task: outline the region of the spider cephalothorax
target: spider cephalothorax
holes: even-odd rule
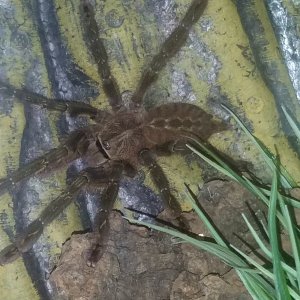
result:
[[[97,24],[95,20],[93,7],[88,1],[82,0],[80,7],[81,17],[88,47],[97,66],[103,85],[103,87],[113,111],[103,111],[83,103],[72,101],[66,103],[53,99],[49,99],[24,89],[16,89],[8,84],[1,83],[2,87],[16,96],[29,102],[50,109],[63,112],[67,112],[73,115],[86,114],[93,120],[94,124],[77,130],[70,134],[58,148],[51,150],[41,157],[31,162],[0,181],[0,194],[9,189],[21,180],[55,165],[62,165],[81,157],[91,166],[82,171],[59,197],[49,204],[33,222],[22,233],[18,235],[14,242],[0,252],[0,264],[8,263],[14,260],[24,252],[28,251],[43,232],[44,227],[56,218],[65,207],[71,203],[76,193],[82,188],[91,184],[105,185],[101,199],[102,209],[96,214],[95,231],[99,237],[88,263],[92,265],[101,257],[101,246],[107,234],[108,229],[107,218],[117,196],[119,187],[119,182],[122,174],[133,176],[141,164],[148,166],[152,177],[159,189],[166,208],[176,217],[180,216],[179,205],[171,194],[168,182],[152,153],[159,148],[185,141],[190,138],[199,138],[205,141],[211,134],[226,129],[225,125],[220,122],[213,121],[211,116],[195,105],[184,103],[170,103],[154,107],[147,111],[142,105],[144,95],[148,87],[157,79],[159,72],[167,62],[180,48],[187,38],[190,28],[199,18],[207,4],[207,0],[194,0],[180,23],[163,44],[159,52],[144,71],[137,88],[131,99],[131,103],[127,107],[123,104],[118,86],[110,70],[107,54],[99,35]]]

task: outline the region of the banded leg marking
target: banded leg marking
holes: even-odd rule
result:
[[[119,88],[115,79],[111,73],[111,70],[108,61],[108,56],[102,40],[100,37],[98,26],[95,17],[94,9],[88,0],[82,0],[80,6],[80,11],[87,44],[96,63],[98,67],[98,72],[102,79],[104,92],[105,92],[109,99],[110,104],[115,111],[119,109],[121,105],[121,97],[120,93]]]
[[[81,172],[75,180],[68,186],[66,190],[49,204],[41,213],[38,218],[31,222],[24,232],[16,236],[15,243],[9,245],[0,252],[0,265],[4,265],[12,262],[22,255],[21,254],[30,250],[42,234],[46,226],[47,226],[61,214],[63,210],[73,202],[75,197],[75,194],[79,192],[81,188],[91,183],[103,184],[108,182],[108,174],[102,166],[98,168],[89,168]],[[105,212],[102,217],[104,221],[107,215],[106,211],[110,211],[110,209],[113,205],[110,200],[112,196],[116,198],[117,190],[111,190],[116,185],[108,185],[108,192],[105,193],[106,197],[104,197]],[[100,228],[99,232],[104,229]],[[102,219],[100,221],[103,223]]]
[[[100,260],[103,255],[106,248],[107,243],[109,235],[109,223],[108,219],[109,215],[112,210],[118,195],[120,178],[123,170],[123,164],[114,164],[113,167],[108,184],[101,196],[101,209],[97,213],[93,229],[97,236],[96,242],[94,247],[92,250],[87,262],[88,266],[95,267],[96,263]]]
[[[164,203],[165,209],[170,209],[172,214],[174,218],[178,218],[181,214],[181,208],[179,204],[171,192],[169,183],[162,169],[157,163],[152,154],[150,150],[144,149],[146,150],[142,150],[140,154],[140,158],[143,164],[149,168],[150,173],[151,177],[155,184],[159,189],[162,199]]]
[[[7,177],[0,180],[0,195],[1,195],[16,184],[22,180],[46,169],[50,166],[50,167],[64,163],[68,160],[74,160],[85,153],[88,147],[89,143],[84,130],[79,130],[72,133],[69,137],[62,145],[57,148],[51,150],[45,154],[29,163],[23,166],[17,170],[13,172]]]
[[[77,178],[74,181],[67,189],[67,190],[49,204],[42,212],[39,217],[29,224],[23,233],[17,235],[15,239],[15,243],[9,245],[3,249],[0,253],[0,265],[4,265],[12,262],[22,255],[22,253],[26,252],[31,249],[38,239],[42,234],[45,227],[53,221],[74,199],[74,194],[79,191],[81,187],[82,187],[88,183],[88,178],[84,175],[82,175]]]
[[[21,101],[25,101],[31,104],[37,105],[47,109],[62,112],[68,112],[72,115],[77,115],[84,114],[89,116],[93,119],[96,118],[99,113],[99,110],[88,104],[76,101],[64,101],[57,99],[51,99],[33,92],[31,92],[24,88],[18,89],[9,84],[0,81],[0,89],[4,89],[3,88],[13,95],[17,97]]]

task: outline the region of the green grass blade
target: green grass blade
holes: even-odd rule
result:
[[[252,258],[234,246],[232,245],[230,246],[239,254],[246,259],[246,260],[249,264],[254,266],[257,270],[259,270],[261,274],[265,277],[267,277],[273,280],[274,280],[274,274],[258,263]]]
[[[251,224],[243,212],[242,215],[242,216],[248,228],[252,235],[259,247],[268,258],[272,258],[271,251],[266,247],[264,243],[260,238]]]
[[[276,277],[273,273],[262,266],[249,256],[244,253],[234,246],[232,245],[230,246],[234,249],[250,263],[248,264],[251,264],[261,272],[262,274],[263,275],[269,278],[273,281],[276,280]],[[288,291],[286,295],[283,295],[288,297],[284,298],[278,298],[278,297],[275,299],[281,299],[285,300],[291,299],[290,296],[294,297],[294,299],[300,300],[300,295],[291,288],[292,287],[287,286],[287,291]]]
[[[254,194],[268,207],[269,207],[269,200],[266,196],[264,192],[265,190],[262,188],[255,186],[250,180],[245,177],[243,177],[244,179],[251,188]],[[276,215],[279,220],[284,227],[286,228],[287,226],[286,221],[282,214],[281,215],[280,211],[276,211]],[[270,196],[271,192],[269,190],[268,196]]]
[[[261,299],[265,300],[274,299],[271,297],[265,297],[265,295],[262,296],[262,292],[258,289],[254,281],[250,278],[249,279],[246,273],[244,273],[246,272],[242,273],[238,271],[237,272],[242,282],[246,288],[253,300],[259,300]]]
[[[298,291],[300,291],[300,254],[299,256],[300,250],[300,244],[299,237],[296,230],[295,225],[292,220],[287,205],[284,204],[284,201],[280,195],[278,195],[278,199],[281,204],[282,210],[286,220],[288,233],[290,240],[292,248],[292,252],[293,258],[295,262],[296,271],[296,275]]]
[[[265,245],[256,232],[247,218],[243,213],[242,216],[253,237],[257,243],[260,249],[265,255],[268,259],[272,260],[272,254],[271,252]],[[295,270],[290,266],[284,262],[282,260],[282,266],[287,273],[290,274],[294,279],[297,275],[297,274]]]
[[[241,176],[233,170],[225,163],[215,154],[213,153],[206,147],[202,143],[196,142],[199,147],[206,152],[209,156],[213,157],[214,161],[203,154],[192,146],[188,145],[186,146],[198,156],[208,163],[220,172],[239,183],[247,189],[254,194],[265,203],[265,205],[269,206],[269,199],[265,196],[270,196],[271,191],[262,187],[258,187],[254,184],[247,178],[245,176]],[[283,196],[287,202],[295,207],[300,208],[300,202],[290,197]],[[278,210],[277,216],[284,227],[286,227],[285,219]]]
[[[292,198],[288,196],[285,196],[281,194],[280,195],[283,199],[285,203],[295,208],[300,209],[300,201]]]
[[[248,137],[253,143],[257,148],[264,158],[266,162],[272,171],[274,168],[278,168],[280,171],[280,181],[283,187],[288,188],[296,187],[297,186],[295,182],[288,173],[283,166],[279,164],[273,159],[274,157],[271,153],[258,139],[254,137],[251,133],[238,117],[234,114],[235,113],[223,104],[222,105],[222,106],[234,119],[239,125]]]
[[[243,176],[243,178],[250,187],[253,194],[257,196],[268,208],[269,206],[269,200],[267,196],[265,195],[260,187],[258,187],[250,181],[247,177]]]
[[[193,208],[199,217],[205,225],[211,234],[218,244],[224,247],[228,247],[224,240],[222,238],[209,220],[205,214],[199,207],[196,203],[194,199],[192,191],[191,191],[187,185],[186,186],[186,187],[188,190],[187,196]]]
[[[190,236],[175,230],[148,223],[129,218],[124,218],[133,223],[138,224],[160,231],[171,235],[191,244],[201,249],[209,252],[219,257],[226,263],[231,266],[241,268],[249,268],[243,261],[242,259],[229,249],[215,243],[200,240],[190,237]]]
[[[251,192],[253,192],[252,187],[248,185],[242,177],[229,166],[219,157],[209,149],[203,144],[198,141],[194,141],[206,154],[212,158],[207,157],[192,146],[187,144],[186,146],[197,155],[212,166],[225,175],[239,183]]]
[[[284,202],[294,207],[299,209],[300,207],[300,201],[291,197],[283,195],[279,193],[283,198]],[[269,197],[271,193],[271,191],[262,187],[260,188],[263,193],[267,196]]]
[[[264,223],[263,220],[259,220],[260,224],[264,234],[265,234],[267,238],[269,238],[268,229],[267,228],[267,224]]]
[[[281,300],[287,300],[291,299],[287,285],[286,276],[283,270],[281,263],[281,257],[279,247],[278,236],[277,221],[276,217],[277,205],[278,194],[277,193],[278,188],[277,175],[277,171],[275,168],[274,171],[272,182],[270,200],[270,205],[268,214],[269,230],[270,241],[272,254],[273,268],[275,279],[274,281],[278,299]]]
[[[188,187],[187,186],[189,193],[187,193],[188,198],[193,208],[199,217],[204,223],[217,243],[225,247],[228,247],[209,220],[206,216],[198,206],[193,198],[192,193]],[[272,259],[272,255],[271,252],[265,245],[259,237],[258,235],[244,214],[241,215],[244,219],[253,237],[259,246],[260,248],[269,259]],[[286,272],[288,272],[294,279],[297,275],[297,274],[295,270],[284,262],[282,262],[283,267]],[[300,265],[300,261],[299,259],[299,263]]]
[[[230,178],[236,180],[236,176],[234,176],[234,174],[235,172],[228,167],[229,168],[224,167],[224,164],[220,165],[219,162],[216,162],[206,156],[200,152],[192,146],[188,144],[186,146],[198,156],[208,163],[217,170]],[[198,142],[196,142],[197,144],[207,152],[208,150],[208,154],[212,152],[205,147],[205,146]]]
[[[275,291],[272,292],[274,293],[270,293],[270,291],[266,290],[262,282],[257,280],[257,279],[252,277],[251,274],[248,273],[244,271],[236,270],[237,273],[246,288],[253,299],[262,300],[274,300],[275,298],[271,296],[274,295]]]

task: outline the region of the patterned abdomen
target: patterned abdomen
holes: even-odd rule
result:
[[[226,124],[213,120],[211,115],[206,112],[195,105],[184,103],[171,103],[159,106],[152,109],[147,113],[144,123],[143,130],[145,137],[150,144],[160,145],[177,139],[183,139],[186,137],[199,138],[206,141],[213,133],[219,132],[227,129]]]

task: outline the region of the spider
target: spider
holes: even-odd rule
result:
[[[24,89],[18,89],[6,83],[1,83],[2,87],[14,94],[17,98],[24,99],[28,102],[52,110],[69,113],[71,116],[86,115],[91,118],[92,124],[74,131],[56,148],[15,171],[5,178],[0,180],[0,195],[12,188],[20,181],[36,174],[57,166],[65,165],[79,158],[84,158],[89,166],[78,174],[76,178],[69,184],[65,191],[48,205],[32,223],[21,233],[17,235],[13,243],[9,245],[0,252],[0,265],[12,262],[30,249],[42,234],[45,227],[51,222],[70,204],[81,189],[91,185],[104,186],[103,192],[101,196],[101,209],[96,213],[94,230],[98,240],[87,259],[88,266],[94,266],[103,254],[104,245],[109,233],[109,225],[107,219],[117,197],[120,181],[123,176],[134,177],[141,165],[148,167],[151,177],[158,188],[163,201],[165,209],[172,220],[178,220],[179,224],[183,224],[180,207],[177,201],[172,195],[168,181],[161,168],[156,161],[154,153],[162,151],[170,152],[174,151],[191,138],[198,138],[206,141],[213,133],[225,130],[227,126],[221,122],[212,120],[212,116],[195,105],[184,103],[172,103],[160,105],[147,110],[142,106],[145,93],[152,83],[156,81],[162,68],[166,65],[170,58],[174,56],[185,42],[191,28],[198,20],[207,4],[208,0],[193,0],[185,15],[177,27],[162,44],[159,51],[145,68],[129,104],[123,102],[119,88],[109,66],[107,53],[99,34],[99,29],[95,19],[94,7],[86,0],[82,0],[80,4],[81,21],[92,58],[97,66],[104,90],[112,110],[99,110],[88,104],[74,101],[63,102],[58,99],[50,99]]]

